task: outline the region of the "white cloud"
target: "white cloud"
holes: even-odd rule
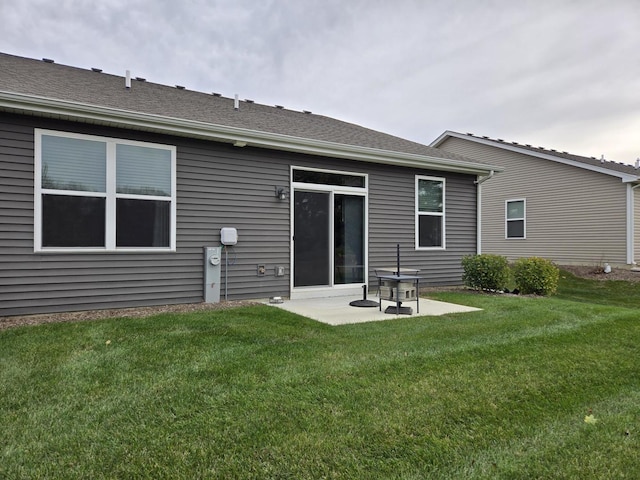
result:
[[[137,1],[24,0],[0,4],[3,32],[0,41],[0,51],[37,58],[48,57],[60,62],[81,67],[98,67],[121,76],[126,69],[151,81],[253,99],[257,102],[310,110],[426,143],[447,129],[466,131],[580,153],[599,152],[611,159],[632,162],[640,153],[640,141],[635,133],[640,121],[640,64],[635,50],[640,40],[640,9],[630,0],[589,1],[547,0],[512,2],[506,0],[460,1],[383,1],[243,0]]]

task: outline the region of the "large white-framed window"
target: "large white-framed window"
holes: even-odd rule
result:
[[[506,200],[505,205],[505,239],[526,239],[526,199],[512,199],[510,200]]]
[[[440,177],[422,176],[417,175],[415,179],[415,229],[416,249],[423,250],[445,249],[445,178]]]
[[[34,248],[35,252],[67,252],[176,251],[176,146],[165,145],[56,131],[35,129]]]

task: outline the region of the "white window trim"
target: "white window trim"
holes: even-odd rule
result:
[[[176,146],[169,145],[127,140],[115,138],[41,129],[34,129],[34,252],[41,253],[60,253],[147,252],[151,253],[176,252],[176,219],[177,215],[176,196]],[[59,193],[65,190],[43,189],[41,172],[42,162],[42,135],[62,137],[105,142],[107,149],[107,183],[106,192],[92,192],[68,191],[75,196],[83,196],[102,197],[107,199],[105,217],[106,226],[105,241],[105,247],[42,247],[42,195],[51,192]],[[116,198],[124,198],[154,200],[166,200],[170,197],[127,194],[116,194],[115,180],[116,176],[115,167],[115,148],[117,144],[122,144],[169,150],[171,154],[170,232],[169,247],[116,247],[115,222]]]
[[[363,283],[368,285],[369,249],[369,238],[368,234],[369,228],[369,175],[355,172],[296,166],[291,165],[289,174],[291,187],[290,198],[290,263],[291,267],[290,284],[291,298],[314,298],[356,294],[361,292]],[[329,192],[333,204],[335,194],[344,194],[364,197],[364,224],[363,228],[364,254],[364,282],[337,285],[333,283],[334,275],[334,249],[330,253],[330,285],[320,286],[295,287],[293,271],[294,267],[294,248],[293,233],[295,228],[294,221],[295,217],[294,210],[294,195],[296,190]],[[294,170],[301,170],[359,177],[364,179],[364,187],[348,187],[344,186],[298,182],[293,181]],[[332,210],[330,214],[331,237],[333,237],[334,220]]]
[[[509,199],[505,200],[505,240],[525,240],[527,227],[526,223],[526,198],[516,198],[514,199]],[[522,220],[523,222],[523,237],[508,237],[508,221],[519,221]],[[513,202],[523,202],[523,217],[519,218],[508,219],[508,204]]]
[[[340,193],[359,194],[364,194],[368,193],[368,174],[347,171],[323,169],[319,168],[305,167],[290,166],[290,178],[291,186],[309,190],[309,189],[313,190],[336,191],[340,190]],[[364,179],[364,187],[354,187],[300,182],[294,182],[293,177],[294,171],[307,171],[355,177],[360,177]]]
[[[414,221],[415,227],[414,233],[415,239],[415,249],[422,251],[429,251],[446,250],[446,179],[443,177],[415,175],[415,190],[414,194],[415,198],[415,217]],[[443,206],[442,212],[419,212],[419,180],[425,180],[440,181],[442,184]],[[442,238],[441,240],[442,246],[431,247],[419,246],[419,218],[421,215],[436,216],[442,217]]]

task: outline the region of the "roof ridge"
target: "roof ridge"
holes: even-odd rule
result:
[[[115,78],[121,78],[125,85],[126,75],[106,72],[102,69],[97,67],[90,67],[86,68],[62,63],[56,63],[54,59],[46,58],[39,59],[17,55],[10,54],[5,52],[0,52],[0,56],[6,56],[31,62],[38,63],[46,63],[52,66],[65,68],[82,73],[97,73]],[[208,92],[196,89],[191,89],[183,85],[178,84],[172,85],[153,81],[146,77],[135,76],[131,75],[131,81],[141,82],[159,87],[210,96],[226,100],[235,101],[236,92],[233,96],[227,96],[215,91]],[[314,114],[311,110],[304,109],[298,110],[287,108],[279,104],[270,105],[265,103],[261,103],[249,98],[240,99],[239,97],[238,101],[244,103],[297,113],[307,114]],[[331,117],[326,117],[335,120]]]
[[[161,127],[154,124],[150,128],[164,129],[177,124],[181,130],[184,124],[199,126],[189,135],[203,135],[209,139],[214,134],[226,139],[223,129],[238,129],[255,136],[257,143],[253,146],[270,145],[264,138],[276,135],[298,140],[292,142],[297,149],[304,145],[328,145],[341,146],[340,154],[352,155],[349,149],[354,148],[375,156],[375,152],[385,152],[384,155],[413,156],[420,157],[434,169],[457,169],[461,171],[485,171],[486,163],[448,152],[411,140],[324,115],[314,114],[307,110],[300,111],[243,101],[237,111],[235,107],[235,98],[224,97],[216,92],[208,93],[155,83],[134,75],[129,88],[126,76],[104,73],[98,67],[83,68],[17,56],[0,52],[0,94],[11,97],[3,108],[11,109],[13,105],[29,105],[29,109],[20,111],[54,116],[52,109],[68,103],[88,108],[107,109],[111,112],[121,112],[123,117],[132,114],[141,115],[146,119],[164,119]],[[45,113],[39,108],[42,101],[51,103]],[[72,114],[66,113],[62,116],[67,119],[75,118]],[[435,164],[425,159],[439,160]],[[100,122],[107,122],[106,118],[100,117]],[[187,136],[187,130],[180,131]]]
[[[450,132],[461,136],[472,137],[481,140],[490,141],[497,144],[509,146],[513,148],[521,148],[525,150],[531,151],[566,159],[573,160],[596,166],[594,161],[599,162],[604,169],[608,166],[618,168],[608,168],[618,171],[629,173],[636,173],[640,166],[640,161],[637,161],[635,165],[630,164],[613,160],[606,160],[603,153],[600,159],[593,156],[587,156],[575,154],[565,151],[559,151],[553,148],[546,148],[542,146],[535,147],[530,144],[523,144],[513,141],[509,142],[502,139],[495,139],[488,136],[480,136],[469,132],[465,133],[455,132]]]

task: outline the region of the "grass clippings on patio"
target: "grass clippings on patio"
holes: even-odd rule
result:
[[[484,308],[483,312],[331,327],[265,306],[183,314],[168,313],[145,319],[116,319],[19,327],[0,332],[0,478],[298,478],[583,478],[633,478],[639,470],[640,371],[638,358],[640,335],[638,307],[606,305],[607,295],[595,289],[590,302],[572,300],[562,287],[558,298],[481,295],[459,292],[433,294],[439,299]]]

